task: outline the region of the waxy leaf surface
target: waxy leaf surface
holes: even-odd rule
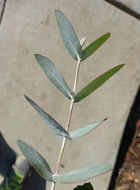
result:
[[[68,132],[54,119],[42,109],[33,101],[32,101],[29,97],[25,96],[28,101],[34,108],[38,113],[44,121],[50,130],[56,135],[61,137],[65,137],[69,139],[71,139],[71,138]]]
[[[26,143],[20,140],[17,142],[20,149],[23,154],[27,159],[30,163],[36,170],[44,179],[49,181],[53,181],[52,172],[48,163],[47,162],[36,150]]]
[[[56,18],[60,32],[61,36],[66,47],[68,51],[73,58],[77,60],[77,59],[79,59],[77,58],[82,56],[82,48],[78,39],[75,33],[71,24],[64,14],[61,11],[57,10],[55,11],[56,15]]]
[[[47,58],[41,55],[37,54],[35,54],[35,57],[37,61],[49,79],[56,87],[58,89],[67,97],[70,99],[72,99],[73,95],[73,93],[69,87],[68,86],[64,79],[56,68],[54,64]]]
[[[97,89],[103,84],[111,77],[117,72],[125,65],[123,64],[121,65],[119,65],[104,73],[98,77],[90,83],[78,93],[74,96],[74,102],[78,102],[85,98],[86,97]]]
[[[98,126],[104,121],[107,119],[103,119],[105,120],[101,120],[97,122],[82,128],[74,130],[70,132],[69,133],[72,139],[77,138],[78,138],[85,135],[89,133]]]
[[[85,60],[87,58],[95,52],[105,41],[109,38],[111,34],[109,33],[107,33],[97,39],[88,46],[82,51],[82,57],[81,61]]]
[[[77,187],[72,190],[94,190],[92,184],[90,183],[85,183],[85,184],[77,186]]]
[[[67,173],[63,175],[53,175],[53,179],[55,182],[62,183],[71,183],[78,182],[89,179],[90,178],[94,177],[109,171],[112,169],[112,165],[108,164],[96,164],[98,165],[93,165],[77,170],[73,171],[69,173]]]

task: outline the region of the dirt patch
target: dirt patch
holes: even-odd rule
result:
[[[127,153],[126,154],[125,160],[123,164],[121,170],[120,168],[119,174],[116,180],[115,190],[140,190],[140,119],[139,119],[136,124],[136,131],[133,139],[132,142],[131,146],[129,148]]]

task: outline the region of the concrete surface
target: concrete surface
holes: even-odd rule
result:
[[[106,32],[111,32],[112,36],[96,53],[81,64],[80,73],[77,92],[97,76],[115,66],[119,64],[127,64],[124,68],[98,90],[81,102],[75,105],[71,125],[71,129],[82,127],[104,118],[108,117],[109,119],[91,134],[82,138],[67,143],[62,164],[64,166],[59,173],[63,173],[95,163],[114,163],[122,134],[128,114],[138,88],[140,81],[140,67],[139,63],[140,41],[140,22],[136,19],[128,15],[104,1],[100,0],[79,0],[75,1],[69,0],[51,0],[53,1],[45,0],[36,1],[32,0],[9,0],[7,3],[0,30],[0,87],[1,91],[0,96],[0,118],[1,116],[0,130],[12,148],[20,154],[20,151],[16,143],[16,139],[22,139],[34,147],[46,158],[53,170],[55,170],[57,159],[61,144],[61,139],[53,135],[44,124],[42,120],[25,99],[23,95],[26,94],[43,108],[65,127],[70,102],[53,86],[44,74],[34,58],[34,53],[39,53],[50,58],[62,74],[72,89],[76,64],[72,57],[68,54],[64,46],[59,33],[55,18],[54,11],[56,9],[62,10],[72,23],[80,40],[84,35],[87,39],[87,44]],[[106,190],[111,176],[111,172],[90,180],[95,188],[99,190]],[[70,190],[78,184],[58,184],[56,190]],[[48,182],[48,190],[51,186]]]

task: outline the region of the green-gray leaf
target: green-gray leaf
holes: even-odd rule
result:
[[[68,51],[73,58],[77,60],[78,58],[79,56],[79,59],[82,55],[82,48],[78,39],[75,33],[71,24],[64,14],[61,11],[57,10],[55,11],[56,17],[56,18],[60,32],[61,36],[66,47]]]
[[[79,185],[75,188],[72,190],[94,190],[92,184],[90,183],[86,183],[82,185]]]
[[[48,163],[47,162],[36,150],[26,143],[20,140],[17,141],[19,142],[17,142],[20,149],[23,154],[31,164],[44,179],[49,181],[53,181],[52,172]]]
[[[70,132],[69,133],[72,139],[77,138],[78,138],[85,135],[89,133],[98,126],[104,121],[108,118],[103,119],[105,120],[101,120],[97,122],[82,128],[75,130],[74,130]]]
[[[109,33],[107,33],[103,35],[97,39],[88,46],[82,51],[82,60],[81,58],[82,62],[84,60],[94,53],[105,41],[109,38],[111,34]]]
[[[77,170],[71,172],[63,175],[53,175],[53,179],[55,182],[62,183],[71,183],[83,181],[88,179],[99,175],[107,172],[111,170],[112,169],[112,165],[108,164],[96,164],[98,165],[93,165]]]
[[[64,79],[56,68],[55,66],[48,58],[38,54],[35,54],[35,57],[37,61],[49,79],[56,87],[58,89],[67,97],[70,99],[72,99],[73,95],[74,95],[70,88],[68,86]]]
[[[80,101],[96,90],[98,88],[104,83],[117,72],[124,66],[124,64],[120,64],[122,65],[119,65],[104,73],[98,77],[90,83],[78,93],[74,96],[74,102],[78,102]]]
[[[34,108],[38,113],[44,121],[50,130],[56,135],[61,137],[65,137],[69,139],[71,139],[71,138],[68,132],[54,119],[42,109],[34,102],[29,98],[30,97],[25,96],[28,101]]]

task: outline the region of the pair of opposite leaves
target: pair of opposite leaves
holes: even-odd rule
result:
[[[113,167],[109,164],[94,165],[74,171],[64,175],[60,175],[54,176],[48,164],[44,158],[35,150],[30,146],[22,141],[18,141],[18,144],[22,152],[25,156],[27,158],[40,174],[44,178],[49,181],[60,182],[75,182],[87,179],[105,172],[109,171]],[[36,53],[35,57],[45,73],[53,84],[67,97],[70,99],[74,99],[75,103],[80,101],[93,92],[124,66],[125,65],[119,65],[113,68],[105,73],[101,75],[90,83],[78,93],[75,95],[68,86],[64,79],[56,68],[54,64],[47,58]],[[77,60],[83,61],[91,55],[110,37],[110,33],[105,34],[93,42],[87,47],[83,50],[77,37],[73,29],[71,24],[61,11],[56,10],[56,17],[60,32],[65,45],[68,51],[73,58]],[[102,123],[105,120],[102,120],[86,127],[79,129],[73,131],[69,133],[54,119],[29,98],[30,97],[25,96],[29,102],[35,109],[43,119],[47,125],[52,131],[54,133],[59,136],[68,138],[70,139],[79,137],[84,135],[88,133],[93,129]]]

